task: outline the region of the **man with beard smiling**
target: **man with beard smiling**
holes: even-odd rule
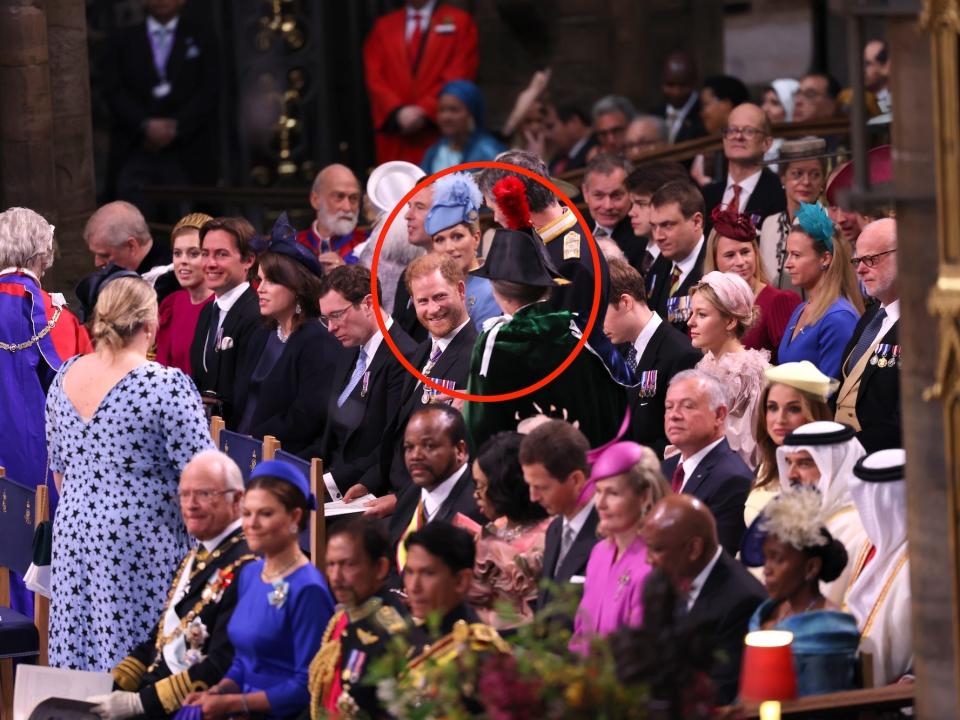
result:
[[[357,259],[352,253],[353,248],[364,240],[364,233],[356,229],[359,216],[361,193],[359,182],[353,172],[343,164],[331,164],[320,171],[315,178],[310,193],[310,203],[316,212],[316,218],[309,229],[297,233],[297,240],[316,254],[325,272],[339,265],[356,263]]]
[[[460,412],[446,405],[429,404],[415,410],[407,423],[403,441],[404,460],[412,482],[398,495],[396,509],[391,518],[389,527],[392,546],[395,550],[396,568],[401,571],[405,565],[407,553],[403,542],[408,535],[435,521],[451,523],[459,512],[480,524],[485,521],[474,499],[475,486],[471,471],[466,441],[466,426]]]

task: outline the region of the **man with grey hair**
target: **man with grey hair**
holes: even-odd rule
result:
[[[351,251],[365,239],[364,232],[357,230],[360,209],[361,191],[358,179],[348,167],[335,163],[322,168],[315,177],[310,194],[310,203],[317,214],[309,229],[297,233],[297,240],[315,254],[326,272],[339,265],[356,263],[357,259]]]
[[[666,438],[678,453],[665,460],[662,467],[665,476],[670,478],[673,492],[693,495],[701,500],[712,512],[716,520],[720,544],[731,554],[737,554],[745,528],[743,516],[745,502],[753,482],[753,473],[736,452],[731,449],[724,435],[728,410],[723,386],[714,376],[701,370],[694,369],[679,372],[671,381],[666,394],[664,422]]]
[[[622,156],[601,152],[591,159],[586,168],[581,189],[594,225],[593,232],[595,239],[610,238],[614,240],[630,264],[639,270],[643,267],[647,244],[646,240],[635,236],[628,213],[633,205],[626,186],[626,178],[633,169],[628,160]]]
[[[653,115],[643,114],[633,118],[628,125],[625,133],[624,152],[627,159],[634,163],[642,160],[645,155],[667,143],[667,127],[664,119]]]
[[[594,134],[602,151],[618,154],[623,153],[625,136],[628,123],[635,117],[636,111],[632,103],[628,98],[617,95],[607,95],[596,102],[592,108],[593,126]]]
[[[164,611],[154,635],[136,647],[112,669],[115,684],[121,690],[87,699],[95,704],[93,711],[106,720],[123,720],[132,716],[166,717],[175,713],[195,684],[211,686],[220,680],[232,662],[234,651],[227,635],[227,625],[237,601],[237,578],[243,565],[253,559],[242,532],[240,515],[243,486],[241,471],[232,459],[218,450],[206,450],[196,455],[185,467],[181,476],[178,494],[180,507],[187,530],[199,543],[182,561],[175,575]]]

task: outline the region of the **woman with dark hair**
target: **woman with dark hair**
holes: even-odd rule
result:
[[[533,617],[532,606],[536,600],[541,572],[546,529],[551,519],[541,505],[531,501],[519,461],[519,450],[522,434],[507,431],[494,435],[480,448],[472,469],[476,487],[475,497],[480,510],[490,522],[483,528],[478,539],[474,577],[468,599],[484,622],[500,629],[511,628],[530,622]],[[509,615],[501,615],[495,606],[506,602],[512,604],[514,612]]]
[[[822,594],[820,584],[837,580],[846,566],[848,558],[843,543],[833,537],[824,525],[820,514],[821,506],[820,493],[813,489],[803,488],[781,494],[770,501],[745,535],[741,552],[744,564],[751,566],[763,565],[763,577],[771,598],[759,606],[750,620],[749,630],[786,630],[793,633],[792,649],[797,672],[800,695],[820,694],[852,688],[859,637],[856,621],[852,615],[841,611]]]
[[[494,159],[498,154],[506,149],[484,126],[485,102],[478,86],[469,80],[454,80],[445,84],[440,90],[437,103],[437,124],[441,137],[425,153],[421,166],[428,175],[461,163]]]
[[[257,290],[261,315],[266,323],[254,332],[240,365],[236,383],[239,422],[236,430],[260,438],[268,434],[276,437],[287,451],[295,453],[307,447],[313,439],[321,435],[325,426],[329,384],[321,381],[332,373],[340,345],[319,322],[319,296],[322,268],[314,255],[296,241],[284,214],[277,222],[263,252],[258,256],[260,285]]]
[[[234,660],[223,679],[207,691],[188,694],[183,705],[200,705],[205,720],[241,715],[281,718],[295,716],[309,706],[308,671],[311,660],[320,647],[324,630],[333,614],[334,603],[324,578],[299,549],[298,536],[306,526],[310,511],[315,508],[315,499],[303,474],[291,465],[273,460],[260,463],[252,472],[243,501],[242,526],[250,549],[263,558],[245,564],[237,578],[238,601],[228,624],[228,636],[235,649]]]

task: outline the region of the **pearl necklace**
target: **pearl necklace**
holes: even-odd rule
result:
[[[276,330],[277,336],[281,343],[285,344],[288,340],[290,336],[289,334],[284,334],[279,324],[278,325]]]

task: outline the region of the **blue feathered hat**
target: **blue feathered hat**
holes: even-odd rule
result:
[[[483,201],[482,195],[473,176],[462,171],[442,177],[434,183],[433,203],[425,218],[425,230],[430,236],[461,223],[474,223],[478,220],[480,207]]]
[[[824,208],[818,204],[809,204],[801,202],[793,224],[812,238],[819,241],[832,253],[834,249],[833,243],[834,225]]]

